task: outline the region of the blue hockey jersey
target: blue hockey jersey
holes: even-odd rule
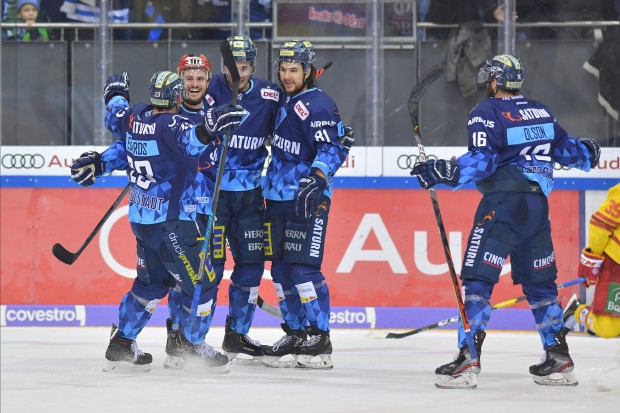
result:
[[[195,180],[197,172],[197,158],[208,148],[197,139],[193,125],[188,119],[178,114],[168,113],[153,114],[147,105],[140,104],[129,107],[124,97],[116,96],[108,103],[105,121],[106,127],[116,136],[123,136],[102,153],[106,173],[125,167],[132,186],[130,192],[129,221],[143,224],[152,224],[174,219],[187,220],[195,220],[196,212]]]
[[[221,190],[234,191],[243,191],[253,189],[261,185],[261,176],[268,153],[265,144],[266,139],[272,135],[279,100],[282,95],[280,87],[273,83],[259,78],[253,78],[247,91],[238,94],[237,102],[248,112],[239,127],[230,138],[221,185]],[[223,74],[218,74],[213,77],[209,86],[206,101],[211,106],[226,104],[230,102],[232,93]]]
[[[208,145],[207,148],[198,160],[198,174],[196,175],[195,190],[197,212],[201,214],[208,215],[212,214],[211,208],[214,186],[217,173],[218,148],[214,145]],[[181,105],[181,115],[185,116],[192,124],[201,124],[204,120],[206,107],[203,103],[203,109],[196,111]]]
[[[343,136],[343,126],[337,106],[331,98],[318,88],[311,88],[295,96],[284,95],[277,113],[274,134],[271,143],[271,161],[268,166],[266,175],[263,179],[263,195],[269,200],[293,200],[301,179],[311,173],[312,168],[319,168],[327,176],[328,186],[324,193],[331,198],[333,185],[331,179],[347,157],[347,152],[343,149],[339,136]]]
[[[512,165],[522,173],[524,179],[538,183],[546,196],[553,188],[553,171],[554,163],[586,171],[590,170],[589,152],[586,146],[580,143],[578,139],[571,137],[559,124],[548,107],[534,100],[529,100],[520,95],[508,98],[488,98],[473,109],[470,113],[467,125],[469,136],[468,152],[457,159],[460,170],[459,184],[455,189],[466,183],[488,178],[503,166]]]

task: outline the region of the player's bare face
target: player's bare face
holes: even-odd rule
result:
[[[205,98],[210,81],[210,75],[206,70],[200,69],[189,69],[182,72],[183,80],[188,90],[188,98],[184,101],[185,105],[191,108],[198,109],[202,108],[203,99]]]
[[[250,86],[250,81],[251,77],[255,70],[251,63],[252,62],[235,62],[240,76],[239,91],[244,92],[248,90]],[[230,74],[224,66],[224,73],[226,77],[228,84],[231,84],[232,82]]]
[[[303,69],[303,65],[299,62],[280,62],[278,73],[280,82],[284,90],[291,95],[295,95],[300,93],[307,89],[305,81],[310,74],[309,70],[306,74]]]

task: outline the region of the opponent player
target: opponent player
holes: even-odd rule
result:
[[[575,294],[571,297],[564,313],[564,321],[566,333],[578,323],[602,338],[614,338],[620,336],[620,183],[609,189],[607,198],[590,218],[589,227],[589,242],[582,252],[578,272],[579,277],[585,277],[587,287],[596,286],[592,305],[581,304]]]
[[[347,156],[339,137],[345,135],[337,106],[326,93],[315,87],[316,73],[314,47],[309,41],[286,41],[279,51],[276,63],[280,83],[287,94],[281,99],[271,145],[272,157],[263,181],[263,194],[266,200],[265,237],[265,257],[272,260],[271,271],[284,321],[282,327],[286,335],[270,347],[263,348],[263,363],[268,366],[279,367],[288,365],[309,368],[329,369],[333,367],[329,325],[330,311],[329,291],[321,267],[333,185],[332,178]],[[296,361],[287,364],[285,356],[293,356]]]
[[[530,367],[535,383],[549,385],[577,385],[573,372],[573,364],[562,328],[562,310],[557,299],[555,256],[552,241],[547,197],[553,188],[553,162],[587,171],[598,164],[601,149],[595,139],[571,137],[561,128],[548,107],[518,94],[524,79],[522,63],[514,56],[502,54],[487,61],[478,73],[478,83],[486,85],[488,98],[472,110],[467,124],[469,136],[468,152],[454,160],[431,160],[414,166],[411,175],[417,175],[421,187],[428,189],[442,183],[456,189],[465,183],[474,182],[483,195],[474,218],[474,225],[469,237],[461,273],[465,310],[469,319],[476,349],[480,353],[491,308],[489,302],[494,286],[498,281],[503,262],[510,253],[513,283],[521,285],[531,307],[546,355],[541,363]],[[459,354],[454,361],[436,369],[436,386],[442,388],[475,388],[480,366],[479,360],[471,358],[462,325],[458,337]]]
[[[84,186],[92,185],[95,179],[116,169],[126,169],[131,185],[129,208],[129,218],[137,243],[137,276],[130,291],[122,299],[119,310],[119,325],[113,325],[109,346],[106,353],[107,365],[105,371],[117,371],[126,367],[137,370],[149,371],[153,356],[139,350],[135,340],[150,318],[158,303],[172,287],[178,286],[183,295],[182,306],[190,308],[202,245],[196,240],[199,234],[195,221],[195,197],[193,191],[197,169],[195,160],[219,134],[239,124],[244,113],[240,106],[225,105],[209,110],[203,121],[194,126],[178,113],[182,98],[188,92],[178,75],[165,71],[153,74],[148,89],[152,109],[143,104],[129,106],[129,80],[126,73],[109,77],[104,90],[104,100],[107,106],[105,125],[115,136],[122,136],[102,153],[86,152],[71,165],[72,179]],[[211,321],[211,302],[214,291],[215,274],[210,273],[199,302],[198,321],[189,320],[189,312],[181,308],[178,313],[186,353],[200,367],[215,371],[228,371],[228,359],[203,342]]]

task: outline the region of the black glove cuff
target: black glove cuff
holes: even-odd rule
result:
[[[198,139],[202,144],[207,145],[213,142],[213,141],[217,139],[217,136],[215,137],[210,136],[207,131],[206,126],[202,123],[201,123],[196,126],[195,131],[196,135]]]
[[[121,91],[113,91],[109,93],[109,95],[103,100],[105,101],[105,105],[107,106],[109,102],[113,97],[117,96],[121,96],[125,98],[129,104],[130,101],[129,96],[128,94]]]

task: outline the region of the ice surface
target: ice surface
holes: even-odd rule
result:
[[[102,372],[110,328],[4,327],[0,330],[1,344],[1,412],[71,413],[120,412],[179,413],[208,412],[286,413],[410,412],[490,413],[581,412],[617,412],[620,395],[620,339],[607,340],[571,332],[568,340],[580,385],[574,387],[551,387],[535,385],[528,372],[529,365],[537,363],[543,353],[537,333],[490,331],[483,346],[482,369],[476,390],[442,390],[434,388],[434,368],[451,360],[456,351],[456,331],[432,331],[401,339],[382,339],[371,337],[371,330],[332,330],[334,370],[316,371],[232,365],[230,374],[205,376],[169,371],[163,368],[166,329],[159,327],[147,327],[138,338],[140,349],[154,354],[153,371],[139,375],[123,375]],[[270,344],[281,337],[282,330],[254,328],[250,337]],[[223,338],[223,328],[215,328],[208,334],[208,342],[219,349]]]

